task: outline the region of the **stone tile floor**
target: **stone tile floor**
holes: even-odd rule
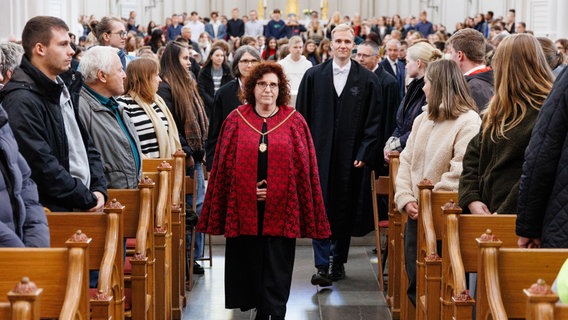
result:
[[[334,283],[330,288],[321,288],[311,285],[309,281],[314,272],[312,250],[311,245],[298,245],[296,251],[296,257],[290,297],[288,302],[286,319],[295,320],[391,320],[391,315],[383,294],[379,289],[377,278],[377,263],[376,255],[372,253],[373,246],[364,245],[351,247],[349,261],[346,265],[346,279]],[[209,268],[209,262],[201,262],[205,269],[205,275],[195,275],[193,290],[188,293],[188,303],[183,314],[183,319],[188,320],[198,319],[217,320],[245,320],[254,319],[253,311],[228,310],[224,308],[224,245],[213,245],[213,266]]]

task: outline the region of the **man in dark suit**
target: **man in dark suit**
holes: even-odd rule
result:
[[[373,72],[377,75],[382,98],[380,106],[381,112],[381,121],[378,134],[377,154],[380,154],[386,142],[393,132],[396,125],[396,113],[400,100],[397,81],[392,75],[385,71],[383,67],[378,64],[380,57],[380,50],[378,44],[372,41],[366,41],[358,45],[357,49],[356,60],[364,67]],[[377,161],[370,166],[367,166],[366,170],[376,170],[378,176],[388,176],[389,172],[388,164],[384,161],[383,157],[378,156]],[[379,220],[388,220],[388,196],[380,198],[379,205]],[[373,216],[366,216],[369,227],[374,226]]]
[[[387,41],[386,48],[386,58],[379,63],[384,69],[386,71],[395,77],[398,83],[400,99],[404,98],[405,90],[405,65],[398,60],[398,56],[401,44],[398,40],[394,40]]]
[[[362,192],[362,184],[370,184],[370,178],[364,168],[367,164],[371,165],[374,160],[380,123],[380,109],[381,99],[378,79],[374,74],[349,58],[355,45],[353,29],[343,24],[335,27],[332,33],[331,47],[334,53],[333,59],[309,69],[305,74],[300,85],[296,105],[297,109],[305,118],[310,128],[316,150],[321,187],[332,232],[332,238],[322,240],[313,240],[314,256],[317,273],[313,275],[311,281],[312,285],[330,286],[332,282],[345,278],[344,265],[347,261],[351,236],[361,236],[369,232],[368,226],[359,226],[360,217],[369,215],[371,208],[371,192]],[[333,262],[330,269],[330,255]]]

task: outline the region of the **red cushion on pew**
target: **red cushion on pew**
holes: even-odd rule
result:
[[[126,257],[124,265],[124,274],[131,274],[132,270],[132,266],[130,262],[130,257]]]
[[[127,238],[126,243],[126,248],[135,248],[136,242],[136,238]]]
[[[382,228],[388,228],[389,224],[388,226],[388,220],[381,220],[383,221],[379,221],[379,227]]]

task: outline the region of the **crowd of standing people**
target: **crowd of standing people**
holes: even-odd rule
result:
[[[522,22],[517,22],[512,8],[504,19],[481,13],[458,24],[453,34],[429,21],[425,10],[417,17],[350,18],[337,12],[323,25],[315,11],[310,13],[305,24],[291,13],[284,22],[280,10],[274,9],[268,22],[259,21],[255,10],[242,17],[238,9],[232,9],[230,19],[214,11],[205,19],[196,12],[171,15],[163,25],[152,21],[146,26],[137,24],[135,11],[128,18],[104,17],[100,19],[82,17],[71,29],[60,18],[40,16],[28,20],[19,43],[0,43],[0,200],[0,246],[49,246],[49,232],[43,207],[53,211],[102,211],[109,188],[136,188],[141,178],[143,158],[169,157],[179,148],[186,153],[186,172],[197,181],[196,193],[185,198],[189,208],[195,201],[199,218],[194,244],[196,260],[203,254],[203,233],[226,235],[225,307],[256,311],[256,319],[285,319],[293,270],[296,238],[312,238],[315,271],[310,284],[326,287],[346,278],[351,236],[363,236],[374,230],[371,203],[370,172],[387,173],[390,153],[401,152],[395,201],[400,211],[409,217],[404,236],[409,298],[415,303],[415,270],[418,181],[428,177],[436,190],[459,191],[459,205],[470,214],[518,213],[517,228],[520,247],[568,247],[568,233],[562,229],[568,218],[566,191],[568,179],[561,167],[567,161],[564,148],[566,133],[566,39],[535,38]],[[206,270],[196,261],[193,272],[202,275]],[[386,219],[386,202],[381,202],[381,219]]]

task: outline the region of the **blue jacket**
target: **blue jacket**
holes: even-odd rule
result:
[[[45,212],[38,199],[37,185],[30,177],[31,171],[27,163],[18,150],[18,146],[12,131],[8,123],[7,115],[4,109],[0,105],[0,247],[50,247],[50,236]]]
[[[217,37],[214,36],[214,29],[212,24],[211,23],[207,23],[205,26],[205,32],[207,32],[210,36],[211,40],[214,41],[215,39],[220,40],[225,40],[226,34],[226,29],[224,24],[221,24],[219,25]]]

